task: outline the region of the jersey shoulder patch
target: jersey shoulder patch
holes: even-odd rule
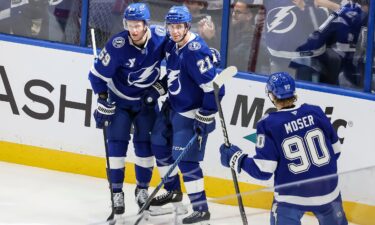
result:
[[[188,44],[188,46],[189,50],[194,51],[198,50],[202,47],[200,43],[196,41],[192,41],[192,42]]]
[[[164,27],[159,25],[155,25],[154,27],[154,31],[156,35],[163,37],[166,36],[166,31]]]
[[[115,37],[112,41],[112,44],[114,48],[122,48],[125,44],[125,38],[120,36],[119,37]]]

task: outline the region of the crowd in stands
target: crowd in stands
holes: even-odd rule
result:
[[[298,80],[323,83],[359,89],[363,86],[363,80],[366,46],[363,41],[366,40],[369,0],[241,0],[232,0],[231,5],[228,42],[228,51],[227,64],[237,66],[240,71],[262,74],[268,74],[279,71],[286,71]],[[0,33],[10,34],[79,45],[80,39],[82,0],[1,0],[0,5]],[[144,2],[148,4],[152,12],[152,24],[165,25],[163,16],[172,5],[183,4],[188,7],[193,17],[191,26],[191,30],[203,37],[210,47],[220,49],[223,1],[219,0],[151,0],[138,1],[124,0],[89,0],[88,26],[96,30],[98,47],[102,47],[107,39],[114,34],[124,29],[121,20],[124,10],[132,2]],[[90,37],[86,41],[90,46]]]

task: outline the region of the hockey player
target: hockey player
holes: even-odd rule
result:
[[[356,46],[362,27],[365,27],[367,22],[367,14],[358,3],[350,2],[331,14],[329,18],[320,26],[318,30],[314,31],[304,45],[299,48],[318,48],[325,45],[336,53],[340,57],[341,65],[341,70],[346,79],[358,87],[362,81],[358,69],[354,63],[353,58],[356,50]],[[329,74],[337,80],[339,74]],[[366,3],[366,1],[361,1],[361,3]]]
[[[182,174],[187,193],[193,206],[193,213],[182,220],[182,224],[190,224],[202,221],[208,221],[210,217],[204,186],[203,174],[200,163],[204,158],[206,142],[209,134],[215,129],[215,122],[214,115],[217,110],[214,98],[212,81],[216,75],[216,69],[214,65],[215,58],[202,38],[189,30],[192,17],[186,6],[172,6],[166,16],[167,31],[170,39],[166,48],[166,64],[169,101],[165,102],[152,133],[152,145],[161,176],[165,175],[173,162],[179,155],[197,131],[199,135],[198,141],[193,144],[178,166]],[[177,171],[173,171],[164,186],[167,192],[154,198],[150,205],[151,211],[168,203],[181,203],[182,197]]]
[[[277,109],[276,113],[272,112],[262,118],[257,125],[257,136],[256,153],[254,157],[249,157],[238,147],[234,145],[227,147],[223,144],[220,148],[222,166],[233,168],[239,173],[243,170],[255,179],[268,180],[274,175],[274,185],[283,187],[276,187],[271,215],[271,225],[294,225],[301,224],[300,220],[306,211],[312,211],[318,219],[320,225],[344,225],[348,223],[343,210],[340,191],[338,186],[337,167],[337,161],[340,154],[340,145],[337,134],[326,116],[320,107],[308,104],[296,105],[295,83],[290,74],[283,72],[271,74],[266,85],[266,93]],[[304,180],[325,176],[332,175],[326,179],[316,179],[312,182],[300,183]],[[286,185],[293,182],[299,185]]]
[[[142,104],[142,96],[151,88],[155,88],[162,93],[162,87],[156,83],[160,75],[160,64],[164,56],[164,49],[166,41],[165,28],[158,26],[149,26],[150,15],[148,7],[143,3],[133,3],[126,8],[123,21],[125,30],[113,36],[103,48],[89,74],[89,78],[94,92],[98,95],[97,106],[94,115],[97,127],[107,129],[107,140],[108,144],[110,168],[108,168],[110,181],[112,185],[114,194],[113,198],[116,214],[124,214],[124,194],[122,190],[124,181],[125,159],[130,138],[131,125],[134,124],[133,142],[136,156],[135,169],[137,185],[135,193],[137,203],[141,207],[148,197],[148,189],[153,167],[154,159],[150,146],[150,135],[156,116],[154,108]],[[104,127],[107,121],[108,127]]]
[[[332,78],[331,74],[336,73],[339,69],[339,65],[340,59],[326,50],[325,46],[321,46],[317,49],[307,45],[306,48],[299,48],[304,43],[305,43],[310,34],[320,26],[328,16],[328,11],[320,7],[316,7],[315,3],[323,1],[301,0],[296,1],[288,0],[281,0],[277,1],[263,1],[267,12],[266,21],[266,27],[265,40],[270,56],[270,72],[287,71],[294,77],[300,80],[305,80],[332,84],[336,84],[336,79]]]

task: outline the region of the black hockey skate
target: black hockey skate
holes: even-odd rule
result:
[[[206,211],[194,211],[192,214],[186,217],[182,220],[182,224],[203,224],[207,225],[209,224],[210,216],[210,212]]]
[[[150,211],[150,215],[155,216],[169,214],[175,212],[177,212],[178,215],[182,215],[187,213],[188,212],[186,207],[182,203],[183,195],[181,191],[179,190],[175,190],[173,191],[168,191],[165,193],[156,197],[151,200],[149,209]],[[172,206],[167,207],[163,207],[163,206],[169,204],[167,203],[172,203],[174,208],[170,207]]]

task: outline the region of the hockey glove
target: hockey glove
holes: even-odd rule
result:
[[[206,136],[210,133],[215,129],[215,116],[214,112],[206,110],[200,109],[200,110],[196,112],[196,114],[194,124],[194,129],[199,135],[200,136]]]
[[[154,106],[156,103],[159,97],[165,94],[166,92],[166,91],[160,82],[155,82],[150,88],[146,90],[142,97],[142,104],[146,105],[147,106]]]
[[[94,112],[94,115],[93,113],[96,123],[96,127],[99,128],[103,128],[106,122],[108,126],[111,122],[113,115],[114,115],[116,106],[113,104],[106,101],[108,100],[99,97],[97,101],[97,108]]]
[[[220,52],[216,49],[211,47],[210,50],[212,54],[213,59],[213,63],[215,67],[219,67],[221,62],[221,56]]]
[[[244,158],[247,157],[247,154],[243,153],[241,149],[238,147],[234,145],[232,145],[229,147],[225,146],[227,145],[222,144],[220,148],[221,160],[221,164],[226,167],[229,167],[237,171],[237,173],[240,173],[241,171],[241,163]]]
[[[353,26],[358,25],[356,26],[361,26],[360,23],[362,11],[361,6],[355,3],[348,3],[342,7],[338,12],[338,15],[343,18],[348,25],[349,26]]]

